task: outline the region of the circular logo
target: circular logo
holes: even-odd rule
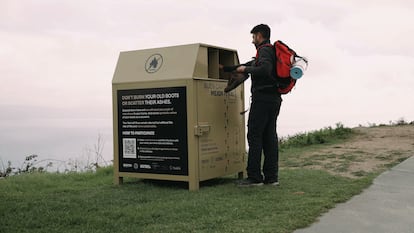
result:
[[[133,166],[133,168],[137,170],[139,167],[140,166],[136,163],[134,163]]]
[[[150,73],[154,73],[158,71],[161,67],[163,63],[163,56],[162,58],[161,54],[153,54],[146,60],[145,67],[146,72]]]

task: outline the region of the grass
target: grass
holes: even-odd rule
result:
[[[0,181],[0,232],[291,232],[295,229],[309,225],[322,213],[360,192],[372,182],[373,174],[357,180],[333,176],[323,171],[301,169],[282,169],[280,173],[282,186],[278,187],[237,188],[233,183],[233,178],[216,179],[202,184],[202,189],[198,192],[188,192],[184,186],[171,182],[152,182],[129,179],[123,186],[112,186],[112,168],[104,168],[95,173],[71,174],[35,174],[15,176]]]
[[[282,139],[280,143],[280,163],[282,167],[295,168],[301,168],[301,169],[318,166],[335,173],[343,173],[349,170],[351,163],[356,162],[362,162],[360,156],[355,156],[365,152],[361,151],[354,151],[355,154],[339,154],[328,152],[320,153],[320,151],[328,146],[338,149],[342,148],[340,143],[352,138],[358,134],[351,129],[344,127],[341,123],[337,123],[336,128],[328,127],[319,130],[298,134]],[[361,177],[369,175],[370,173],[357,172],[355,177]],[[307,157],[303,155],[308,154]]]
[[[200,192],[187,192],[186,184],[174,182],[160,182],[125,179],[125,185],[117,186],[112,185],[113,176],[111,167],[99,169],[96,173],[80,173],[60,174],[42,173],[24,174],[0,180],[0,232],[155,232],[290,232],[307,226],[314,222],[320,215],[336,205],[349,199],[371,184],[377,173],[355,172],[359,179],[353,179],[331,175],[325,171],[293,168],[301,168],[305,164],[317,164],[327,155],[321,155],[314,161],[301,159],[300,155],[307,151],[317,150],[328,144],[340,143],[353,135],[353,131],[338,124],[336,129],[327,128],[317,131],[295,136],[282,140],[280,157],[281,163],[280,178],[281,186],[277,188],[267,186],[252,188],[239,188],[234,185],[235,179],[230,177],[217,179],[202,183]]]
[[[342,140],[347,139],[355,133],[350,128],[344,127],[344,125],[340,123],[336,123],[336,128],[326,127],[322,129],[310,132],[302,133],[297,134],[286,138],[282,138],[280,141],[280,150],[282,151],[288,149],[305,147],[306,146],[314,145],[331,143],[335,143]]]

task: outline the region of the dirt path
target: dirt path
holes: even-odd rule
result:
[[[320,150],[312,152],[307,152],[302,156],[308,165],[302,166],[306,168],[322,169],[334,174],[352,178],[364,176],[368,173],[381,171],[414,155],[414,125],[410,124],[411,125],[373,127],[369,128],[363,127],[353,128],[358,134],[350,140],[342,144],[338,144],[326,147]]]

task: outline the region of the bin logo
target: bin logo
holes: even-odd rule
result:
[[[161,67],[163,63],[163,57],[159,54],[153,54],[147,59],[145,65],[145,69],[147,73],[154,73],[158,71]]]

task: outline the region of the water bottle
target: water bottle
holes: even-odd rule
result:
[[[303,75],[308,65],[308,61],[306,58],[302,57],[298,57],[293,59],[294,61],[292,66],[290,69],[290,76],[294,79],[300,79]]]

